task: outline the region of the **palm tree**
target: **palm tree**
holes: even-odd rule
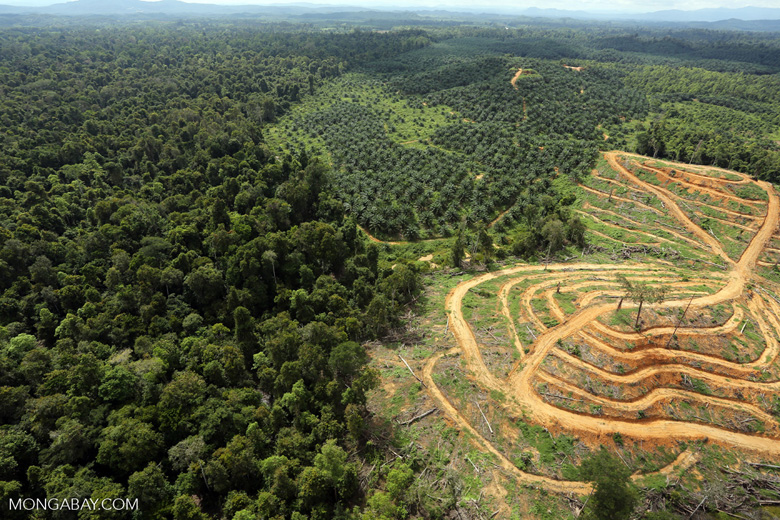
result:
[[[639,306],[634,328],[638,329],[642,310],[644,302],[653,303],[660,302],[664,300],[666,293],[666,288],[662,287],[653,287],[645,283],[635,282],[631,282],[622,274],[618,274],[616,278],[619,283],[623,286],[625,293],[619,302],[622,303],[624,297],[639,303]]]

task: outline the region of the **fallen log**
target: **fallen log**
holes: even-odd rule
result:
[[[530,328],[526,325],[526,327],[528,331],[532,336],[536,341],[537,337]]]
[[[471,463],[477,473],[480,473],[481,471],[471,460],[468,456],[467,454],[464,458],[469,462]]]
[[[545,392],[538,392],[542,395],[548,396],[554,398],[564,399],[573,401],[584,402],[584,400],[580,399],[573,398],[561,395],[553,394]]]
[[[761,467],[780,470],[780,466],[767,464],[755,463],[747,462],[748,465],[755,467]]]
[[[439,409],[435,407],[431,409],[408,420],[398,424],[405,426],[410,424],[431,414],[438,410]]]
[[[780,299],[779,299],[770,292],[766,290],[759,287],[754,287],[754,290],[759,291],[765,294],[774,300],[778,303],[780,303]]]
[[[481,408],[481,407],[477,401],[475,401],[481,414],[483,419],[487,425],[491,434],[493,434],[494,433],[492,428],[484,413]]]
[[[720,268],[721,270],[725,270],[728,268],[724,265],[718,264],[708,261],[702,259],[694,258],[690,258],[680,255],[680,258],[686,260],[696,262],[700,262]]]
[[[693,511],[688,518],[691,519],[699,508],[704,504],[708,497],[706,495],[696,507]]]
[[[744,516],[733,513],[719,509],[716,508],[715,510],[721,513],[723,513],[729,516],[740,519],[745,520],[750,520],[749,518]]]
[[[403,357],[399,354],[398,353],[399,358],[403,361],[406,366],[415,379],[417,379],[423,387],[427,388],[427,387],[423,381],[415,374],[409,365]]]

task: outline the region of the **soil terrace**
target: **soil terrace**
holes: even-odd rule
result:
[[[623,191],[618,195],[587,187],[582,192],[603,204],[624,204],[620,212],[583,205],[581,210],[597,219],[607,212],[636,224],[636,229],[623,229],[657,242],[695,249],[698,256],[606,263],[525,264],[478,276],[458,284],[445,299],[450,329],[458,345],[450,353],[460,353],[479,388],[508,396],[502,405],[507,412],[548,428],[587,438],[617,433],[650,442],[674,439],[703,440],[761,455],[780,456],[780,425],[772,399],[780,388],[780,298],[780,286],[755,274],[755,266],[767,264],[776,250],[780,212],[780,199],[772,186],[739,173],[664,162],[621,152],[607,152],[605,158],[615,177],[609,182]],[[497,299],[490,310],[504,322],[515,362],[508,374],[491,368],[475,333],[477,326],[464,316],[463,299],[481,287],[496,287]],[[430,356],[422,373],[431,396],[452,420],[499,460],[499,466],[522,481],[560,492],[588,493],[588,484],[558,480],[520,470],[470,423],[468,416],[456,407],[433,381],[437,363],[447,351]],[[707,195],[711,201],[734,201],[750,215],[729,209],[719,221],[721,234],[703,228],[674,190],[681,187],[694,196]],[[620,273],[632,282],[666,287],[664,301],[643,305],[644,320],[632,331],[639,305],[626,298],[617,278]],[[728,233],[748,233],[745,250],[730,256],[720,235]],[[697,458],[688,450],[661,473],[692,465]],[[737,196],[734,185],[761,191],[766,200],[748,200]],[[655,226],[655,218],[671,218],[677,233]],[[595,240],[620,243],[603,230],[591,235]],[[755,226],[735,223],[735,214],[744,218]],[[647,182],[648,172],[658,176],[659,184]],[[626,209],[650,216],[641,220]],[[653,235],[661,228],[669,239]],[[643,202],[634,199],[640,192]]]

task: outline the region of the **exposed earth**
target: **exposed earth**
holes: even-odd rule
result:
[[[772,186],[736,172],[664,162],[621,152],[604,153],[608,167],[595,172],[582,188],[589,197],[580,211],[612,229],[589,229],[600,240],[614,242],[630,255],[611,263],[574,262],[545,265],[522,264],[461,281],[445,298],[448,326],[458,346],[432,354],[423,365],[423,376],[430,398],[459,428],[471,434],[481,448],[497,457],[500,468],[525,483],[538,484],[552,491],[588,494],[589,484],[541,475],[518,468],[474,422],[474,416],[437,384],[437,368],[444,356],[461,356],[472,383],[485,392],[507,396],[500,405],[509,416],[521,417],[550,431],[565,432],[591,444],[616,434],[647,442],[647,446],[682,440],[709,442],[761,456],[780,456],[780,431],[775,394],[780,386],[779,345],[780,319],[780,286],[757,273],[757,266],[774,266],[778,260],[780,199]],[[478,332],[486,314],[502,321],[506,330],[503,348],[512,363],[495,364]],[[629,298],[617,278],[620,273],[631,283],[665,288],[665,297],[657,303],[643,302],[637,329],[633,327],[640,303]],[[666,474],[695,463],[697,454],[688,448],[659,473]],[[654,259],[633,260],[631,246],[660,251]],[[464,314],[464,299],[475,309]],[[473,305],[474,293],[484,300]],[[609,235],[619,233],[624,240]]]

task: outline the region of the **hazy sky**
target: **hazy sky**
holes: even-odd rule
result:
[[[310,3],[349,5],[396,5],[426,7],[441,7],[458,6],[472,8],[499,8],[522,9],[530,7],[553,8],[572,10],[592,10],[609,11],[618,10],[649,11],[667,9],[677,9],[690,10],[715,7],[725,7],[734,8],[750,6],[761,7],[780,7],[780,2],[776,0],[654,0],[580,0],[576,2],[569,0],[518,0],[514,1],[500,0],[405,0],[383,0],[373,1],[336,0],[334,1],[314,1]],[[293,2],[278,2],[255,0],[184,0],[191,2],[219,4],[260,4],[289,3]]]
[[[487,10],[518,10],[530,7],[552,8],[572,10],[607,11],[631,11],[646,12],[658,10],[673,9],[689,10],[718,7],[736,8],[749,6],[762,7],[780,7],[779,0],[607,0],[580,0],[576,3],[569,0],[441,0],[344,0],[313,1],[298,0],[302,3],[334,5],[346,5],[385,8],[395,6],[429,8],[433,7],[450,8],[459,7],[473,9],[485,8]],[[183,0],[189,2],[238,5],[255,4],[263,5],[293,3],[285,1],[276,2],[267,0]],[[62,2],[62,0],[0,0],[0,4],[13,5],[48,5]]]

